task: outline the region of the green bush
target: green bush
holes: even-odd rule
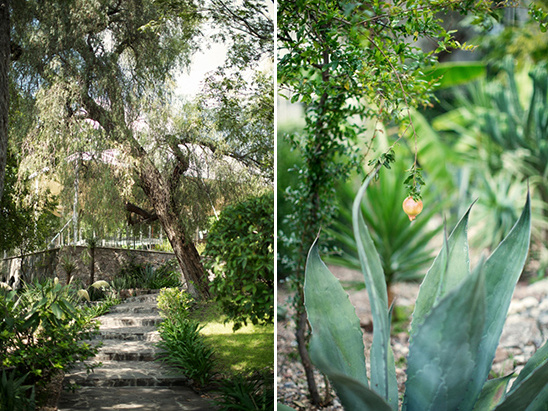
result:
[[[21,378],[26,375],[25,385],[45,386],[56,372],[67,369],[77,362],[85,360],[96,355],[98,349],[85,342],[91,339],[98,329],[98,325],[85,310],[77,306],[78,297],[75,291],[66,286],[59,284],[57,280],[47,280],[42,283],[28,284],[19,292],[0,289],[0,368],[14,370],[14,378]]]
[[[189,311],[193,306],[195,302],[190,294],[184,290],[176,288],[162,288],[158,297],[157,300],[161,315],[165,318],[169,318],[172,316],[181,316],[186,317]]]
[[[162,340],[156,344],[165,351],[160,355],[159,360],[170,365],[184,373],[187,377],[195,381],[198,385],[203,386],[207,385],[210,381],[214,374],[213,369],[214,365],[213,354],[213,349],[206,344],[204,338],[200,333],[201,328],[198,322],[194,320],[190,320],[186,317],[186,313],[177,313],[165,319],[158,328]]]
[[[213,225],[208,235],[206,248],[204,252],[206,268],[210,269],[215,275],[212,288],[217,300],[220,302],[227,317],[227,321],[234,320],[234,330],[250,321],[254,324],[273,323],[274,313],[273,305],[274,290],[273,237],[274,229],[273,194],[269,193],[226,208],[222,212],[220,217]]]

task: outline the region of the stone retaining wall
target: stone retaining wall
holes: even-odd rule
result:
[[[58,277],[61,283],[65,283],[67,275],[61,264],[64,259],[69,258],[76,263],[76,269],[71,275],[84,284],[88,284],[90,275],[90,250],[84,246],[68,246],[20,256],[7,258],[0,261],[0,281],[17,286],[21,279],[28,281],[38,278],[49,277]],[[155,268],[176,257],[172,253],[156,251],[95,247],[95,281],[100,280],[110,281],[118,274],[122,266],[130,262],[141,265],[150,264]]]

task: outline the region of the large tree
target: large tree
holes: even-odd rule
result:
[[[197,48],[197,40],[203,16],[192,1],[178,2],[177,14],[166,14],[165,2],[142,0],[52,1],[29,0],[13,6],[14,39],[22,48],[21,60],[17,62],[18,74],[24,85],[38,88],[39,118],[27,149],[29,157],[44,159],[50,166],[59,167],[73,153],[98,153],[108,149],[116,150],[128,181],[132,181],[142,190],[169,240],[188,284],[195,293],[205,297],[209,296],[209,286],[197,251],[186,227],[186,204],[180,201],[196,152],[195,147],[215,153],[221,142],[215,133],[195,133],[190,124],[178,128],[175,121],[158,128],[150,127],[157,115],[170,100],[167,86],[176,70],[188,64],[191,55]]]

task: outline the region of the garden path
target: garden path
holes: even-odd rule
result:
[[[111,308],[109,313],[99,318],[101,325],[98,340],[104,342],[97,356],[88,362],[100,362],[104,365],[87,374],[84,366],[75,369],[65,376],[64,384],[81,387],[72,392],[65,390],[61,395],[58,405],[59,411],[85,410],[89,411],[127,409],[172,411],[179,410],[205,411],[216,409],[209,401],[201,397],[190,388],[186,377],[182,375],[175,375],[162,364],[153,361],[159,350],[154,344],[160,339],[156,327],[161,321],[157,307],[157,294],[150,294],[128,299],[122,304]]]

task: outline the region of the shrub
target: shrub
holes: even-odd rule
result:
[[[16,372],[14,371],[7,372],[3,369],[0,379],[0,410],[5,411],[29,411],[35,409],[34,392],[34,387],[25,385],[26,375],[21,377],[16,378]]]
[[[134,288],[155,289],[160,289],[166,287],[177,287],[181,286],[181,276],[177,268],[178,266],[176,260],[171,260],[156,269],[151,264],[141,265],[132,261],[128,262],[122,266],[118,274],[112,281],[112,286],[117,290]]]
[[[45,282],[26,285],[19,295],[14,291],[0,290],[0,368],[14,370],[14,378],[19,379],[26,375],[25,384],[45,386],[57,371],[66,369],[77,362],[85,360],[96,355],[98,349],[83,341],[90,340],[98,328],[98,324],[82,309],[76,306],[78,299],[76,293],[66,286],[59,284],[57,280],[46,280]]]
[[[221,411],[241,410],[250,411],[266,411],[274,409],[274,398],[273,377],[271,371],[263,373],[255,373],[251,376],[247,376],[239,374],[222,381],[219,389],[222,399],[214,401]]]
[[[234,330],[250,321],[254,324],[272,323],[274,315],[273,303],[274,293],[273,240],[274,227],[273,194],[266,194],[226,208],[222,212],[220,217],[213,225],[208,235],[206,247],[204,253],[207,257],[204,265],[215,274],[212,288],[227,317],[227,321],[234,320]]]
[[[447,409],[476,410],[544,409],[548,371],[548,344],[544,344],[527,363],[509,390],[510,376],[487,380],[515,285],[523,268],[528,251],[531,225],[530,201],[529,197],[520,218],[510,233],[489,258],[470,271],[468,254],[467,225],[470,208],[447,239],[426,275],[417,298],[411,326],[406,387],[403,403],[403,410]],[[312,336],[309,347],[311,359],[331,380],[346,410],[394,411],[398,406],[398,394],[394,358],[390,344],[390,314],[387,302],[386,285],[379,258],[368,230],[359,216],[361,198],[370,180],[369,178],[359,191],[353,206],[354,233],[367,289],[370,298],[374,332],[370,355],[371,371],[370,382],[367,377],[363,340],[359,319],[340,284],[321,261],[316,243],[311,249],[307,261],[305,290],[305,304],[312,330]]]
[[[165,351],[160,355],[159,359],[184,373],[189,378],[195,381],[198,385],[203,386],[208,384],[213,376],[213,368],[214,364],[213,357],[213,349],[206,344],[204,338],[200,333],[201,327],[197,321],[186,318],[186,314],[178,312],[164,320],[158,328],[162,340],[156,344]]]
[[[172,316],[176,316],[187,317],[189,310],[194,306],[194,301],[191,295],[184,290],[176,288],[162,288],[158,297],[157,300],[160,313],[164,318],[168,318]]]

